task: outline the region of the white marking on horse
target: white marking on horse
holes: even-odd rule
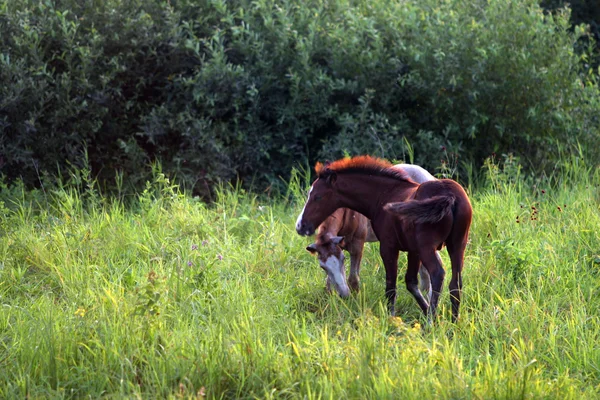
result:
[[[344,268],[343,261],[337,257],[332,255],[328,257],[324,264],[320,259],[321,266],[327,271],[328,276],[336,287],[337,291],[342,297],[346,297],[349,293],[349,289],[346,282],[345,274],[343,268]]]
[[[417,165],[409,164],[397,164],[392,167],[397,168],[404,170],[412,180],[419,184],[423,183],[427,181],[436,180],[436,178],[423,168]]]
[[[310,195],[313,189],[313,186],[311,186],[311,187],[308,194],[307,200],[302,210],[297,219],[296,224],[296,231],[300,233],[301,222],[302,222],[304,212],[307,204],[310,198]]]

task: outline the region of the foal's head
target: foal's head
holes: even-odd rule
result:
[[[340,246],[344,237],[324,235],[326,236],[319,236],[316,243],[309,245],[306,249],[317,256],[320,267],[327,273],[328,289],[331,284],[333,287],[342,298],[348,297],[350,292],[346,279],[344,260],[344,255]]]
[[[392,164],[384,160],[367,156],[357,156],[357,157],[341,159],[329,164],[325,164],[317,163],[315,167],[317,178],[312,185],[305,205],[296,222],[296,229],[298,234],[308,236],[312,235],[320,224],[337,209],[342,207],[337,185],[338,173],[341,177],[353,173],[365,176],[378,175],[389,176],[410,181],[407,174],[400,170],[391,169]]]
[[[311,186],[306,203],[296,222],[296,229],[298,234],[305,236],[309,236],[313,234],[318,226],[330,215],[340,207],[337,198],[334,188],[335,182],[337,178],[337,174],[318,163],[316,167],[318,178]]]

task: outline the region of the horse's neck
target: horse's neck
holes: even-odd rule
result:
[[[343,207],[347,207],[364,215],[369,219],[373,219],[381,210],[384,205],[392,199],[400,197],[404,194],[408,195],[416,185],[413,183],[402,181],[388,177],[376,176],[365,176],[349,175],[342,180],[338,178],[338,193]]]

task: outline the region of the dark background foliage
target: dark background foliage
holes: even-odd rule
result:
[[[240,179],[258,189],[280,184],[294,166],[349,154],[367,153],[419,163],[433,171],[451,161],[455,172],[480,166],[490,153],[516,153],[533,173],[549,170],[558,159],[558,150],[582,149],[588,157],[598,157],[598,96],[590,38],[598,34],[598,6],[590,1],[573,2],[573,22],[591,23],[591,36],[584,27],[574,26],[558,1],[543,1],[546,12],[533,0],[500,0],[344,1],[196,0],[18,1],[0,0],[0,167],[6,180],[22,179],[27,185],[36,185],[71,166],[89,166],[94,176],[110,190],[118,170],[132,187],[139,187],[148,177],[147,163],[157,160],[189,190],[208,197],[215,183]]]
[[[600,2],[595,0],[542,0],[540,4],[543,8],[551,12],[553,12],[568,5],[571,11],[571,22],[573,26],[581,24],[585,24],[589,25],[591,35],[595,42],[591,45],[595,46],[593,51],[594,61],[594,65],[597,66],[600,64]],[[584,40],[582,44],[586,45],[589,44],[588,40]]]

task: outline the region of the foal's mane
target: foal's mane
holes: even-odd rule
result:
[[[384,159],[372,157],[368,155],[362,156],[348,157],[327,164],[323,164],[319,162],[315,165],[315,170],[317,174],[318,178],[326,178],[334,173],[347,173],[366,174],[387,177],[402,181],[413,182],[404,170],[393,168],[393,164]]]

